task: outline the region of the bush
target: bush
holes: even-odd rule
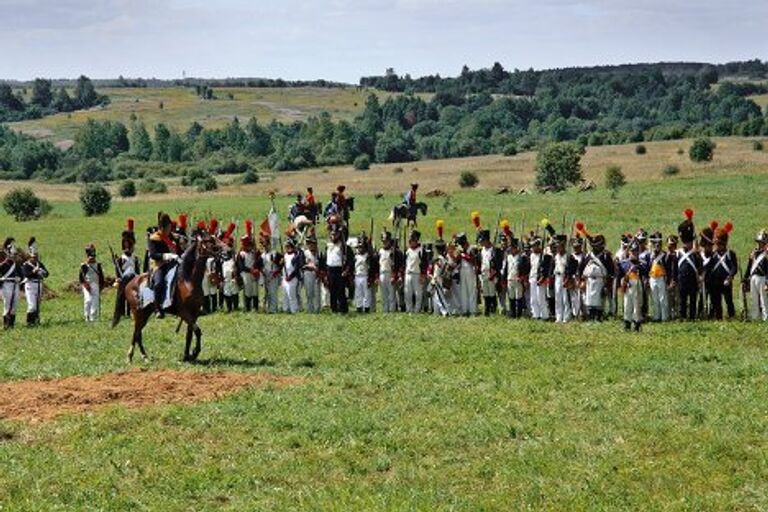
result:
[[[119,190],[118,192],[120,197],[125,198],[132,197],[136,196],[137,192],[136,186],[134,180],[126,180],[120,184]]]
[[[404,169],[401,167],[396,167],[393,169],[393,173],[396,174],[400,174],[404,172]]]
[[[685,152],[683,148],[678,148],[677,153],[679,155],[683,155]]]
[[[459,178],[459,183],[460,187],[465,188],[474,188],[479,184],[479,180],[477,176],[474,172],[468,171],[463,171]]]
[[[188,171],[182,178],[181,182],[183,186],[190,186],[195,187],[198,192],[203,192],[215,190],[219,187],[214,176],[204,169],[197,167]]]
[[[570,184],[577,184],[582,178],[580,159],[584,150],[575,144],[562,142],[548,144],[541,149],[537,155],[536,172],[536,188],[557,191],[562,191]]]
[[[505,146],[504,147],[502,151],[504,156],[513,156],[517,155],[518,152],[517,147],[514,143],[510,143]]]
[[[362,154],[355,158],[353,165],[356,170],[369,170],[371,162],[369,154]]]
[[[149,177],[145,179],[139,183],[138,189],[141,194],[162,194],[167,193],[167,187],[165,183],[158,181],[154,178]]]
[[[14,189],[7,193],[3,200],[3,207],[8,215],[12,216],[18,222],[37,219],[49,213],[52,208],[48,202],[43,199],[38,198],[31,189],[27,188],[21,189]]]
[[[647,152],[647,147],[641,144],[638,144],[635,148],[635,153],[638,155],[645,155]]]
[[[694,162],[703,162],[712,160],[716,144],[709,138],[702,137],[695,139],[689,150],[689,157]]]
[[[210,175],[209,176],[196,180],[194,184],[197,192],[206,192],[215,190],[218,188],[218,184],[214,176]]]
[[[111,194],[106,188],[99,184],[87,184],[80,194],[80,201],[85,215],[88,216],[102,215],[108,212],[111,206]]]
[[[615,199],[619,191],[626,183],[626,179],[620,167],[616,165],[611,165],[606,168],[605,175],[605,185],[611,192],[611,197]]]
[[[96,159],[87,159],[78,165],[77,170],[77,181],[85,183],[100,182],[108,181],[110,178],[110,170],[108,166]]]
[[[755,140],[752,144],[752,147],[754,151],[763,151],[764,147],[763,143],[764,142]]]
[[[678,166],[674,165],[668,165],[663,168],[662,173],[665,176],[672,176],[676,175],[680,173],[680,169]]]
[[[259,182],[259,175],[251,169],[250,169],[244,173],[241,179],[241,184],[254,184]]]

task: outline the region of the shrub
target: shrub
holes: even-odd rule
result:
[[[87,184],[80,194],[80,201],[85,215],[88,216],[102,215],[108,212],[111,206],[111,194],[106,188],[99,184]]]
[[[206,192],[215,190],[218,188],[218,184],[214,176],[210,175],[203,178],[197,179],[194,184],[197,192]]]
[[[162,194],[167,193],[167,187],[165,183],[158,181],[154,178],[149,177],[145,179],[139,183],[138,189],[141,194]]]
[[[570,184],[575,184],[581,180],[582,176],[580,164],[580,159],[584,149],[572,143],[561,142],[548,144],[542,148],[537,156],[536,171],[536,186],[540,189],[547,189],[555,191],[562,191]]]
[[[108,166],[96,159],[87,159],[78,165],[77,170],[77,181],[85,183],[100,182],[108,181],[110,178],[110,170]]]
[[[616,165],[611,165],[606,168],[605,175],[605,185],[611,192],[611,197],[615,200],[619,191],[626,183],[626,179],[620,167]]]
[[[370,156],[366,154],[362,154],[355,158],[353,165],[356,170],[369,170],[371,162],[370,160]]]
[[[13,189],[6,194],[3,200],[3,209],[18,222],[37,219],[49,213],[52,208],[46,200],[38,198],[30,188],[23,188],[21,189]]]
[[[502,151],[504,156],[513,156],[517,155],[518,151],[517,146],[513,143],[512,143],[505,145]]]
[[[118,192],[120,197],[124,198],[136,196],[137,192],[136,186],[134,181],[129,179],[121,183]]]
[[[250,169],[244,173],[241,179],[241,184],[254,184],[259,182],[259,175],[251,169]]]
[[[635,148],[635,153],[638,155],[645,155],[647,152],[647,147],[641,144],[638,144]]]
[[[685,152],[683,148],[678,148],[677,153],[679,155],[683,155]]]
[[[465,188],[474,188],[479,184],[479,180],[477,176],[474,172],[468,171],[463,171],[460,175],[459,179],[459,183],[460,187]]]
[[[752,147],[754,151],[763,151],[764,147],[763,142],[761,141],[756,140],[752,142]]]
[[[669,164],[671,165],[669,165],[665,166],[662,171],[663,176],[673,176],[679,174],[680,170],[678,166]]]
[[[404,172],[404,169],[401,167],[396,167],[393,169],[393,173],[396,174],[400,174]]]
[[[713,157],[716,145],[710,138],[700,137],[693,142],[689,150],[689,156],[692,161],[697,162],[711,161]]]

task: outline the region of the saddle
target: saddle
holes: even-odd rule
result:
[[[176,287],[178,275],[178,266],[174,265],[167,273],[165,277],[165,297],[162,298],[162,309],[168,309],[171,305],[174,292]],[[141,310],[154,303],[157,298],[153,289],[148,275],[144,275],[139,286],[139,305]]]

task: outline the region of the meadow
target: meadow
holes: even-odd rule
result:
[[[126,216],[134,217],[139,235],[160,210],[222,220],[262,219],[269,209],[268,187],[278,187],[277,208],[284,213],[292,200],[283,193],[313,185],[320,199],[341,182],[357,197],[351,231],[367,230],[372,218],[377,236],[409,180],[448,189],[451,198],[424,198],[431,210],[420,226],[428,241],[434,238],[434,220],[444,218],[447,232],[472,231],[469,212],[479,209],[483,224],[492,228],[497,216],[509,219],[515,231],[534,229],[545,216],[560,230],[578,219],[616,245],[620,233],[641,227],[673,233],[685,207],[693,207],[699,228],[713,219],[735,223],[732,245],[743,261],[756,230],[768,226],[760,206],[768,185],[764,154],[751,151],[745,139],[722,139],[714,163],[694,167],[676,153],[686,142],[648,144],[648,155],[634,155],[632,145],[589,149],[584,162],[586,175],[598,179],[606,162],[620,159],[630,182],[614,201],[606,190],[540,195],[495,195],[496,184],[517,184],[514,171],[490,171],[487,160],[476,163],[482,186],[472,191],[456,191],[457,170],[473,162],[418,163],[397,173],[385,166],[354,174],[343,168],[283,174],[271,182],[248,187],[224,186],[215,194],[191,194],[172,188],[169,195],[115,201],[109,215],[85,219],[76,200],[76,186],[33,185],[54,203],[50,218],[19,224],[0,214],[0,233],[14,235],[21,244],[35,234],[57,298],[42,303],[42,327],[0,333],[0,382],[120,372],[133,368],[241,372],[302,378],[293,386],[248,389],[214,401],[133,409],[121,405],[35,424],[0,419],[0,508],[7,510],[253,510],[274,509],[371,510],[763,510],[768,504],[765,327],[758,323],[649,324],[641,334],[624,334],[619,323],[557,325],[483,317],[448,319],[414,316],[216,314],[201,319],[204,348],[198,365],[180,363],[182,337],[174,333],[176,321],[152,322],[144,335],[152,361],[131,366],[124,361],[130,330],[128,322],[108,328],[115,293],[106,292],[101,322],[87,327],[83,321],[80,295],[67,289],[76,279],[85,243],[95,242],[108,274],[113,274],[106,244],[117,247]],[[521,186],[530,186],[533,155],[522,154],[510,159],[489,157],[520,168]],[[679,176],[661,178],[662,161],[681,158]]]

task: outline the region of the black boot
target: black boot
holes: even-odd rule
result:
[[[7,315],[6,314],[3,318],[3,329],[6,330],[10,328],[9,316]]]
[[[10,320],[9,318],[11,328],[15,327],[15,320],[16,316],[17,315],[13,314],[11,315],[10,316]]]
[[[28,327],[31,327],[35,325],[35,313],[33,312],[28,312],[26,316],[26,322]]]
[[[641,322],[634,322],[634,328],[635,332],[640,332],[641,330]]]
[[[252,298],[253,302],[253,305],[254,311],[258,312],[259,310],[259,301],[258,297],[254,297]]]
[[[212,313],[217,311],[218,307],[218,303],[217,300],[218,298],[216,294],[214,294],[210,296],[211,310]]]
[[[364,307],[364,312],[366,313],[370,313],[371,309],[370,307],[366,307],[365,309]]]
[[[357,307],[356,309],[357,313],[361,313],[363,312],[363,308],[361,307]]]
[[[631,322],[626,320],[624,322],[624,330],[628,332],[631,331]]]
[[[203,306],[203,313],[206,314],[210,314],[211,310],[210,309],[210,297],[206,295],[205,297],[204,295]]]
[[[235,295],[234,297],[233,295],[234,310],[237,311],[239,310],[239,295]]]
[[[251,311],[251,304],[252,298],[247,296],[244,296],[244,303],[246,313]]]

